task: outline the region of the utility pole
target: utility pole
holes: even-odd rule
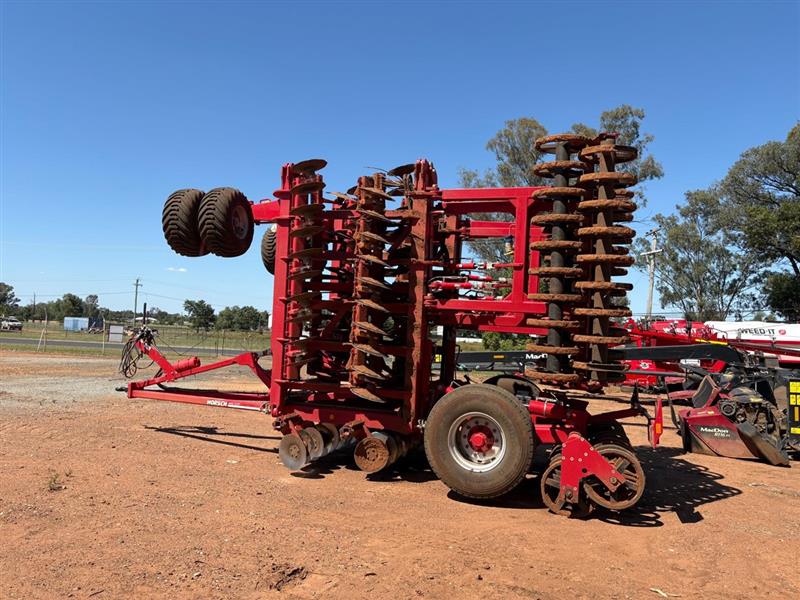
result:
[[[133,316],[133,326],[136,327],[136,316],[138,308],[138,291],[140,286],[141,288],[143,284],[140,283],[140,278],[137,278],[134,284],[135,290],[134,307]]]
[[[660,230],[656,228],[644,234],[651,237],[651,247],[650,251],[641,253],[640,256],[647,256],[648,264],[649,283],[646,318],[649,321],[652,315],[652,311],[653,295],[655,279],[655,255],[664,251],[661,249],[657,248],[657,235]]]

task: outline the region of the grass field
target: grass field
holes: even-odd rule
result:
[[[205,332],[182,326],[154,325],[158,332],[157,342],[161,352],[169,358],[179,358],[192,354],[192,349],[197,349],[197,353],[203,355],[230,355],[242,352],[261,351],[270,347],[271,339],[271,332],[255,332],[212,330]],[[103,349],[99,346],[103,339],[103,333],[97,333],[65,331],[61,322],[50,322],[47,326],[47,342],[63,340],[78,342],[93,342],[99,345],[94,348],[85,348],[48,344],[47,348],[39,347],[39,351],[49,354],[59,354],[83,356],[118,356],[121,348],[117,345],[107,346]],[[39,339],[45,327],[43,323],[25,322],[22,331],[0,331],[0,351],[9,352],[36,351]],[[478,339],[475,343],[460,343],[461,352],[481,351],[485,349]],[[30,343],[3,343],[11,338],[32,340]]]
[[[264,349],[270,345],[270,332],[256,332],[213,330],[207,332],[195,330],[184,326],[156,325],[151,326],[158,331],[159,342],[166,347],[197,347],[247,351],[254,351]],[[46,331],[48,340],[67,340],[76,341],[99,342],[103,341],[103,333],[97,333],[64,331],[62,322],[54,322],[47,323]],[[6,331],[0,332],[0,346],[5,338],[14,338],[38,339],[45,328],[45,323],[25,322],[22,331]]]

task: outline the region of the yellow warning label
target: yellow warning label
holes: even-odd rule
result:
[[[792,427],[791,429],[791,433],[794,434],[800,434],[800,427]]]
[[[790,405],[800,405],[800,395],[796,394],[790,394],[790,398],[789,399]]]
[[[796,406],[795,408],[794,406],[794,419],[792,419],[796,422],[800,422],[800,407]]]
[[[793,393],[800,393],[800,381],[793,381],[789,382],[789,391]]]

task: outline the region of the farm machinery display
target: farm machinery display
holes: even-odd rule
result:
[[[638,344],[624,349],[626,363],[637,365],[648,362],[651,368],[626,374],[637,383],[648,383],[667,392],[673,421],[683,442],[683,450],[736,458],[758,458],[775,465],[788,466],[791,457],[800,457],[800,389],[800,381],[789,367],[795,367],[800,359],[800,347],[783,340],[742,339],[741,335],[729,338],[719,328],[701,324],[689,324],[679,331],[675,326],[642,327],[629,322],[630,337]],[[773,324],[772,329],[784,336],[791,325]],[[642,373],[656,381],[641,382]],[[688,404],[689,408],[675,409],[675,404]]]
[[[535,174],[553,181],[552,187],[440,189],[434,166],[426,160],[363,176],[346,193],[324,193],[323,159],[284,164],[275,198],[251,204],[238,189],[181,190],[169,196],[163,211],[163,229],[169,245],[181,255],[236,257],[252,244],[254,224],[270,223],[262,242],[262,259],[275,277],[271,348],[202,366],[196,356],[172,364],[158,351],[156,337],[145,325],[128,341],[122,369],[132,376],[137,358],[147,355],[161,367],[156,376],[127,385],[127,396],[252,410],[268,414],[283,436],[278,453],[285,466],[298,470],[336,449],[349,448],[358,467],[370,474],[384,469],[421,444],[436,475],[457,494],[474,499],[495,498],[513,489],[531,469],[534,450],[540,443],[549,446],[549,461],[540,478],[543,502],[557,514],[586,514],[597,506],[620,511],[636,504],[644,491],[646,475],[618,419],[645,415],[654,446],[662,430],[660,403],[652,419],[633,393],[629,408],[593,415],[584,393],[624,380],[625,367],[616,346],[628,340],[626,331],[614,322],[631,314],[619,301],[632,286],[612,280],[633,263],[628,246],[635,232],[623,223],[633,220],[632,175],[616,167],[634,159],[637,150],[617,144],[612,133],[591,139],[576,135],[554,135],[536,141],[536,148],[554,159],[536,166]],[[544,357],[523,375],[497,375],[478,385],[458,376],[456,330],[490,331],[531,335],[530,351]],[[240,393],[176,388],[170,382],[234,364],[249,367],[266,388],[263,392]],[[492,238],[505,241],[507,260],[494,264],[469,258],[467,242]],[[271,369],[262,368],[258,360],[271,353]],[[433,341],[432,328],[441,326],[441,340]],[[505,219],[486,220],[486,212]]]
[[[627,367],[625,385],[636,385],[641,389],[659,391],[670,389],[670,384],[696,388],[705,372],[719,374],[728,367],[724,349],[719,356],[693,356],[690,347],[700,344],[729,347],[747,354],[750,358],[748,362],[755,362],[771,368],[800,373],[800,325],[794,324],[761,322],[757,321],[731,322],[709,321],[705,323],[679,320],[643,322],[639,323],[629,320],[625,325],[631,339],[628,347],[637,346],[643,351],[627,350],[625,360]],[[653,349],[665,346],[674,347],[673,353]]]

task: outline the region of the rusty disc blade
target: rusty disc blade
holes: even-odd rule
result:
[[[356,279],[356,283],[361,283],[368,286],[385,290],[389,290],[390,288],[388,285],[373,278],[366,276],[358,277]]]
[[[370,187],[359,187],[358,189],[364,192],[368,195],[376,196],[381,197],[387,199],[391,199],[391,196],[383,190],[378,188]]]
[[[364,217],[371,219],[378,220],[387,223],[392,223],[391,219],[380,213],[376,211],[362,208],[359,208],[355,211]]]
[[[324,207],[322,204],[314,203],[296,206],[290,210],[290,214],[293,216],[308,218],[317,216],[324,211]]]
[[[626,266],[633,265],[635,261],[634,257],[622,254],[579,254],[576,258],[576,262],[583,263],[612,264]]]
[[[387,245],[391,243],[388,240],[378,234],[368,231],[363,231],[356,234],[357,239],[369,241]]]
[[[574,178],[586,172],[588,165],[580,161],[570,160],[557,160],[538,164],[534,166],[533,171],[535,175],[546,178],[552,178],[559,174],[562,174],[569,178]]]
[[[635,185],[637,180],[635,176],[629,173],[623,172],[609,171],[611,172],[592,172],[582,175],[579,180],[581,184],[590,185],[594,184],[601,185],[630,186]]]
[[[575,267],[538,267],[536,268],[529,269],[529,274],[535,275],[546,276],[580,277],[583,273],[583,269]]]
[[[580,326],[580,322],[573,320],[560,320],[542,319],[530,318],[526,320],[526,325],[533,327],[538,327],[558,329],[575,329]]]
[[[586,371],[611,372],[619,372],[628,370],[629,366],[623,363],[606,363],[586,362],[572,361],[572,367],[579,370]]]
[[[310,225],[297,228],[290,231],[290,237],[310,237],[318,234],[325,230],[324,226],[314,225]]]
[[[388,336],[389,334],[377,326],[369,322],[363,321],[355,321],[353,324],[354,327],[380,336]]]
[[[292,168],[295,172],[304,173],[309,173],[323,169],[327,165],[327,161],[323,159],[307,159],[293,164]]]
[[[389,356],[381,352],[377,349],[369,344],[359,343],[351,343],[351,346],[358,351],[362,352],[369,355],[385,359],[389,359]]]
[[[385,401],[368,389],[363,387],[351,387],[350,390],[353,394],[364,399],[374,402],[381,403],[385,403]]]
[[[296,302],[300,304],[309,304],[314,301],[321,298],[320,292],[313,291],[309,292],[302,292],[286,298],[286,302]]]
[[[318,192],[322,190],[325,186],[324,182],[320,181],[304,181],[290,188],[290,193],[293,195],[301,195]]]
[[[298,269],[300,270],[293,271],[289,273],[288,278],[291,280],[301,280],[319,277],[323,274],[321,270],[307,269]]]
[[[559,198],[563,198],[577,200],[589,194],[586,189],[574,187],[546,187],[535,191],[531,194],[534,199],[545,200],[551,200]]]
[[[625,211],[634,211],[637,207],[636,203],[626,199],[618,199],[601,199],[587,200],[579,202],[577,206],[577,210],[584,211],[616,210]]]
[[[633,290],[633,284],[620,282],[582,281],[584,282],[575,282],[574,286],[576,289],[597,290],[603,291],[604,290]]]
[[[635,237],[635,230],[625,226],[590,226],[588,227],[583,227],[578,229],[576,233],[579,237],[592,237],[614,239],[623,239]]]
[[[536,352],[558,355],[569,355],[578,353],[581,349],[577,347],[559,346],[555,346],[535,344],[526,344],[526,350]]]
[[[542,293],[536,293],[527,295],[529,300],[546,302],[580,302],[584,297],[580,294],[570,294],[564,293],[560,294]]]
[[[565,383],[576,383],[582,379],[581,375],[572,373],[556,373],[541,371],[526,371],[526,375],[530,377],[546,383],[564,384]]]
[[[635,159],[638,153],[637,149],[633,147],[613,144],[602,144],[585,147],[580,151],[579,156],[583,159],[593,162],[597,162],[602,154],[614,154],[614,163],[621,163],[628,162]]]
[[[581,214],[575,214],[567,213],[563,214],[557,213],[547,213],[545,214],[537,214],[532,217],[531,222],[536,225],[541,225],[557,223],[582,223],[585,217]]]
[[[573,310],[574,315],[578,316],[601,317],[630,317],[632,313],[629,308],[595,308],[592,307],[588,308],[577,308]]]
[[[409,163],[394,168],[388,171],[387,175],[394,177],[399,177],[413,173],[415,169],[415,163]]]
[[[358,254],[354,257],[357,259],[362,260],[378,265],[386,267],[390,267],[389,263],[386,262],[376,256],[369,254]]]
[[[535,149],[544,153],[555,153],[556,147],[560,144],[565,144],[571,153],[577,152],[591,143],[590,139],[584,136],[576,134],[554,134],[539,138],[534,142]]]
[[[572,335],[572,341],[574,342],[594,344],[609,344],[613,345],[626,343],[630,338],[627,336],[614,336],[592,335]]]
[[[333,191],[335,192],[330,192],[331,195],[340,200],[347,202],[355,202],[359,198],[344,193]]]
[[[355,303],[368,308],[374,310],[386,313],[390,312],[389,310],[380,304],[372,300],[364,298],[359,298],[355,299]]]
[[[375,371],[364,365],[354,365],[351,370],[359,375],[378,380],[384,380],[388,378]]]
[[[583,246],[583,242],[570,240],[541,240],[530,243],[530,250],[549,250],[572,251],[579,251]]]

